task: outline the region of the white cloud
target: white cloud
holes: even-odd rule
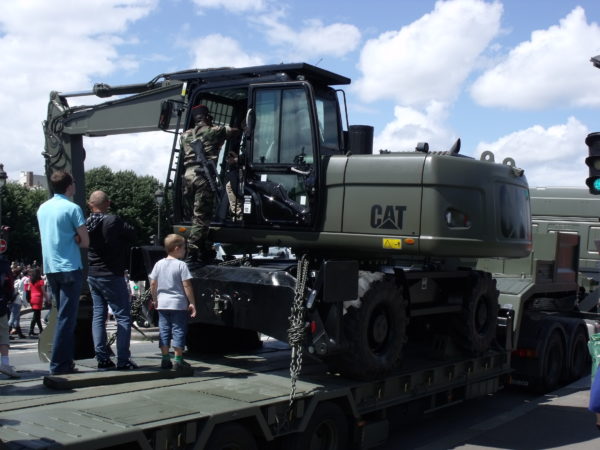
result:
[[[431,100],[446,101],[454,100],[462,84],[474,66],[479,55],[483,52],[500,30],[500,20],[503,8],[499,2],[487,3],[480,0],[453,0],[436,2],[434,10],[412,23],[396,31],[389,31],[367,42],[362,51],[359,64],[363,77],[357,81],[356,88],[361,98],[367,102],[392,97],[398,102],[405,105],[425,105]]]
[[[199,68],[211,68],[232,66],[233,67],[240,67],[253,66],[263,64],[263,60],[261,56],[255,55],[249,55],[243,52],[238,42],[234,39],[217,34],[214,34],[194,40],[190,45],[194,67]]]
[[[105,76],[119,69],[130,70],[136,66],[135,58],[128,57],[120,61],[117,49],[124,40],[122,35],[131,23],[149,14],[156,5],[158,0],[98,0],[51,2],[43,0],[30,0],[19,2],[0,2],[0,53],[2,60],[0,67],[0,103],[5,106],[0,112],[0,132],[3,142],[3,153],[11,155],[10,161],[3,156],[5,167],[11,179],[17,179],[19,170],[31,170],[37,173],[43,173],[43,161],[40,155],[43,150],[43,138],[41,123],[45,118],[48,96],[51,90],[68,91],[90,89],[93,84],[92,77]]]
[[[377,154],[379,149],[386,149],[392,151],[413,151],[419,142],[428,142],[431,151],[449,150],[455,138],[453,133],[445,127],[444,123],[447,117],[447,105],[433,100],[423,112],[407,107],[396,106],[394,110],[395,120],[387,124],[380,134],[374,138],[374,150]]]
[[[84,147],[86,151],[86,168],[90,168],[107,165],[114,171],[127,170],[132,170],[137,173],[156,177],[160,182],[164,182],[166,178],[173,140],[173,135],[162,131],[89,138],[84,138]]]
[[[538,125],[506,135],[493,142],[482,142],[477,147],[475,155],[479,156],[483,151],[488,150],[494,153],[496,162],[500,162],[507,157],[511,157],[516,161],[516,166],[524,169],[530,186],[565,186],[584,185],[584,181],[587,176],[587,167],[584,162],[587,153],[584,141],[585,137],[589,132],[587,127],[574,117],[569,117],[566,123],[545,128]]]
[[[358,28],[352,24],[336,23],[325,25],[319,20],[314,19],[305,21],[300,29],[296,30],[283,23],[285,15],[282,11],[276,11],[252,18],[259,26],[261,31],[265,33],[271,45],[280,46],[285,46],[287,62],[295,60],[309,59],[313,61],[320,56],[330,56],[341,57],[356,49],[361,39],[361,34]]]
[[[50,36],[68,36],[75,37],[107,34],[125,31],[129,24],[145,16],[157,6],[158,0],[88,0],[84,2],[76,0],[64,0],[58,3],[44,0],[19,1],[17,5],[11,2],[0,2],[0,30],[7,34],[39,38],[42,44]]]
[[[472,86],[471,93],[475,101],[485,106],[499,106],[524,109],[544,108],[555,105],[586,106],[600,106],[600,80],[598,72],[589,61],[590,57],[597,54],[600,40],[600,27],[595,23],[588,24],[583,8],[577,7],[556,25],[544,30],[533,31],[530,40],[523,42],[512,50],[503,61],[482,75]]]
[[[256,11],[262,11],[267,5],[267,0],[193,0],[193,3],[201,9],[210,9],[223,8],[231,12],[239,13],[253,10]]]

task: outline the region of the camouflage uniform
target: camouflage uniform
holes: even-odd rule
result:
[[[198,248],[204,257],[211,254],[211,244],[207,241],[209,226],[214,214],[216,193],[211,190],[209,181],[203,174],[195,172],[199,167],[194,150],[191,144],[196,138],[201,140],[207,160],[212,160],[216,162],[220,150],[224,142],[230,135],[230,128],[223,126],[210,126],[205,122],[201,121],[194,127],[182,133],[181,142],[185,172],[183,182],[183,196],[187,211],[192,211],[192,225],[189,238],[190,243]]]

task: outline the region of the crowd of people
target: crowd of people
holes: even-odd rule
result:
[[[2,272],[2,292],[0,296],[0,345],[3,351],[3,360],[0,364],[0,373],[17,378],[19,375],[9,363],[8,355],[9,341],[16,339],[37,338],[38,333],[34,333],[36,325],[40,333],[43,329],[41,313],[44,308],[48,310],[43,322],[47,322],[51,300],[50,295],[47,290],[45,278],[36,262],[30,265],[26,265],[15,262],[9,265],[5,258],[0,258],[0,265]],[[33,316],[30,322],[29,334],[25,335],[21,327],[21,310],[29,307]]]
[[[50,306],[51,308],[51,295],[48,290],[46,279],[39,266],[35,261],[30,265],[26,265],[15,262],[11,263],[11,269],[14,282],[14,291],[12,302],[9,302],[9,316],[8,320],[9,334],[10,339],[17,339],[34,338],[43,331],[42,319],[42,310],[46,309],[47,311],[43,321],[47,322]],[[20,318],[22,309],[28,307],[31,309],[33,314],[28,334],[24,334],[21,328]],[[40,333],[35,332],[36,324]]]

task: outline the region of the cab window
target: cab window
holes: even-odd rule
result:
[[[253,154],[253,163],[258,164],[280,164],[289,165],[297,163],[300,157],[312,159],[313,148],[309,105],[305,90],[301,88],[293,88],[291,89],[274,89],[257,91],[255,100],[256,120],[256,126],[254,131]]]

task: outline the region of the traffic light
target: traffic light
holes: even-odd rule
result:
[[[589,149],[589,155],[585,160],[586,165],[589,167],[589,176],[586,181],[590,193],[594,195],[600,195],[600,133],[598,132],[588,134],[585,142]]]

